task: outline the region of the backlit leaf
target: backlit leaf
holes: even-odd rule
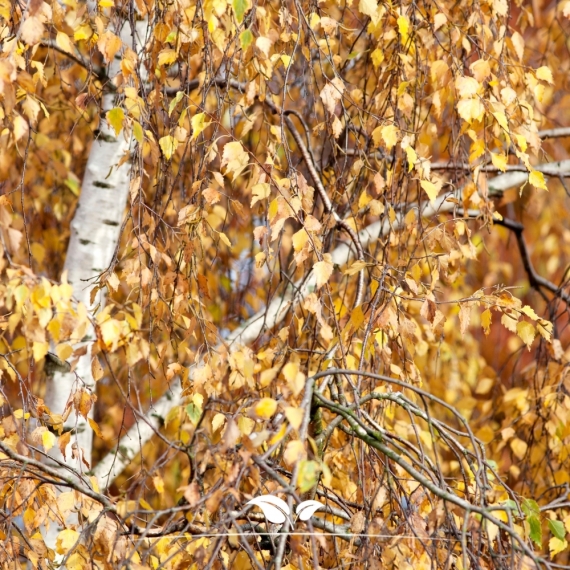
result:
[[[123,122],[125,117],[124,112],[122,108],[113,108],[107,112],[106,116],[109,123],[114,130],[116,135],[120,133],[123,127]]]

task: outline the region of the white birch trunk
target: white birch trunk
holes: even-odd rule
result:
[[[95,279],[110,266],[116,251],[128,196],[131,165],[129,160],[118,166],[119,162],[129,150],[131,140],[124,130],[117,136],[104,117],[106,112],[114,107],[115,95],[109,92],[102,97],[99,135],[93,143],[90,151],[76,212],[71,223],[70,238],[64,268],[69,283],[73,286],[75,299],[86,306],[91,315],[104,308],[105,300],[104,288],[96,293],[92,304],[91,295]],[[95,339],[94,328],[90,326],[83,341],[87,349],[86,354],[80,357],[75,370],[68,374],[57,373],[47,382],[46,403],[53,413],[62,414],[68,401],[77,389],[82,388],[95,391],[95,384],[91,370],[91,346]],[[64,459],[57,450],[53,456],[81,473],[87,471],[79,456],[72,458],[73,447],[80,452],[86,463],[90,465],[93,431],[85,418],[72,412],[65,424],[68,429],[72,427],[74,431]],[[121,58],[117,55],[108,67],[108,75],[111,79],[120,72]],[[123,44],[128,46],[132,44],[131,26],[126,21],[121,33]],[[140,47],[146,33],[147,21],[140,21],[136,27],[137,43]]]
[[[71,223],[70,238],[64,268],[69,283],[73,285],[75,300],[84,304],[92,316],[106,305],[104,290],[98,291],[92,304],[91,295],[95,279],[110,266],[117,248],[128,195],[131,165],[129,160],[118,166],[119,162],[129,150],[132,138],[123,131],[117,137],[105,118],[105,113],[115,106],[115,94],[109,93],[103,96],[101,104],[101,118],[98,136],[91,146],[76,212]],[[94,328],[90,326],[81,342],[87,349],[85,354],[81,356],[74,371],[66,374],[57,372],[47,381],[45,402],[53,413],[63,414],[68,403],[79,388],[96,392],[91,366],[92,355],[91,348],[95,338]],[[88,470],[91,463],[93,431],[86,418],[72,411],[64,426],[74,431],[64,457],[56,446],[50,452],[51,457],[59,462],[55,466],[63,470],[69,468],[79,476]],[[137,52],[144,46],[148,23],[144,20],[137,22],[135,31]],[[45,545],[53,549],[60,529],[53,523],[45,534]],[[132,46],[132,31],[129,23],[125,22],[120,35],[123,45]],[[120,51],[108,67],[107,74],[111,79],[120,72]],[[71,514],[65,522],[70,525],[77,521],[77,517]],[[58,554],[56,562],[61,562]]]

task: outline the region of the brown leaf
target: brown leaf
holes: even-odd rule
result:
[[[29,45],[35,45],[39,43],[44,33],[45,28],[39,17],[31,16],[26,19],[22,25],[20,29],[20,36],[23,41]]]

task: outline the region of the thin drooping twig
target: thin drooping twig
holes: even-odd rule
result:
[[[181,404],[182,392],[180,379],[176,378],[165,395],[160,398],[146,414],[146,420],[131,427],[118,443],[117,447],[109,452],[95,467],[93,471],[98,480],[101,490],[106,489],[141,450],[144,445],[158,430],[163,417],[174,407]],[[282,295],[249,319],[227,337],[225,343],[229,345],[236,344],[247,345],[254,341],[263,330],[273,328],[283,320],[290,309],[298,305],[314,288],[317,280],[312,270],[305,279],[288,286]],[[419,204],[413,204],[405,211],[396,213],[396,219],[392,225],[386,218],[376,222],[359,232],[359,241],[363,248],[402,226],[406,215],[411,210],[417,210],[421,216],[426,217],[454,210],[456,206],[453,202],[447,201],[447,195],[442,195],[432,203],[422,208]],[[520,178],[523,173],[506,173],[489,180],[489,189],[497,194],[521,183]],[[352,257],[350,247],[341,243],[331,254],[333,263],[343,267]],[[196,80],[193,84],[195,89],[199,84]]]
[[[134,424],[118,443],[117,447],[106,455],[93,469],[93,473],[97,477],[100,489],[106,489],[140,451],[145,444],[157,431],[169,411],[182,402],[182,388],[178,377],[172,381],[168,391],[152,407],[147,413],[144,422]],[[316,275],[312,269],[305,278],[288,285],[283,294],[253,316],[226,337],[221,343],[229,347],[233,345],[248,345],[257,339],[264,330],[272,329],[284,319],[286,315],[313,291],[316,285]],[[363,248],[391,232],[403,226],[407,210],[396,214],[396,218],[392,224],[386,218],[375,222],[359,232],[359,241]],[[418,210],[421,216],[430,217],[438,213],[449,212],[456,207],[455,203],[447,201],[447,195],[442,195],[432,203],[423,207],[415,203],[409,208]],[[355,255],[347,244],[342,243],[337,246],[331,255],[333,265],[345,266]]]
[[[514,528],[495,517],[492,512],[498,510],[504,510],[504,505],[488,506],[480,506],[463,499],[454,493],[442,488],[421,473],[411,464],[404,459],[384,442],[384,438],[374,429],[369,428],[348,408],[326,398],[315,390],[314,396],[320,405],[325,407],[332,412],[343,417],[349,425],[351,434],[382,453],[389,459],[398,465],[425,488],[444,501],[449,502],[463,509],[467,512],[474,512],[495,525],[509,535],[513,541],[517,543],[521,550],[535,562],[550,567],[548,561],[536,555],[520,536]],[[330,374],[351,375],[362,375],[382,380],[393,380],[385,376],[354,370],[329,369],[314,376],[315,381],[319,378]]]
[[[312,150],[306,146],[302,136],[291,119],[288,115],[293,114],[299,118],[300,116],[296,111],[282,110],[273,103],[267,95],[263,101],[259,100],[277,115],[281,115],[300,151],[309,173],[323,203],[326,212],[333,217],[337,227],[342,228],[349,236],[355,248],[358,261],[364,261],[364,252],[357,233],[346,220],[339,216],[323,184],[312,155]],[[218,78],[213,81],[214,85],[223,86],[227,85],[241,92],[245,92],[246,84],[233,80],[228,80],[224,78]],[[361,305],[364,289],[364,268],[358,272],[358,283],[354,306]],[[186,85],[187,92],[200,86],[199,80],[193,80]]]

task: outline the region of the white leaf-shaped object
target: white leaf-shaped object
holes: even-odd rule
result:
[[[279,498],[271,495],[262,495],[251,500],[246,503],[247,504],[258,506],[263,512],[268,521],[275,524],[283,524],[290,515],[290,511],[286,502]]]
[[[306,500],[297,505],[296,510],[297,517],[302,521],[306,521],[311,518],[316,511],[320,509],[325,507],[325,505],[315,500]]]

